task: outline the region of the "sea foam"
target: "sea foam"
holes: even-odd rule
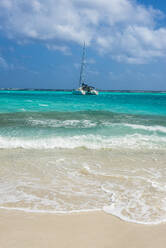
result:
[[[80,147],[85,147],[91,149],[105,149],[118,148],[141,149],[145,148],[154,149],[166,149],[166,137],[161,137],[154,135],[149,136],[147,135],[135,134],[133,135],[127,135],[123,137],[109,137],[97,135],[79,135],[67,137],[58,137],[58,136],[46,138],[41,138],[35,137],[30,138],[4,137],[0,136],[0,148],[23,148],[28,149],[32,148],[39,149],[48,149],[61,148],[72,149]]]

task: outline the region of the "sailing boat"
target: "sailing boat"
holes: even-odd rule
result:
[[[83,51],[81,65],[80,73],[79,84],[79,88],[75,90],[73,90],[73,94],[84,95],[98,95],[98,91],[93,87],[88,85],[88,84],[85,83],[85,75],[84,77],[85,69],[85,43],[84,41]]]

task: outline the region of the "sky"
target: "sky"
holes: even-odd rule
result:
[[[20,88],[53,89],[72,89],[78,87],[79,75],[83,43],[86,42],[86,78],[88,83],[94,86],[98,89],[119,90],[166,90],[166,0],[0,0],[0,88]]]

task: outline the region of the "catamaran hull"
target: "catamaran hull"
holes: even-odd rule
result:
[[[93,90],[89,92],[87,92],[87,94],[94,95],[98,95],[99,94],[98,91],[94,90]]]
[[[92,92],[86,91],[74,90],[73,93],[75,95],[98,95],[98,92],[96,91],[90,91]]]
[[[73,94],[78,95],[85,95],[87,93],[83,90],[75,90],[74,89]]]

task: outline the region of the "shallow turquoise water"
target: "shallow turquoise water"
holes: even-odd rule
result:
[[[166,115],[166,93],[114,93],[100,92],[99,96],[91,96],[73,95],[72,92],[63,92],[41,91],[0,91],[0,112],[14,112],[33,111],[37,112],[46,111],[73,111],[92,110],[109,111],[118,113],[145,114]]]
[[[7,147],[8,143],[10,147],[24,146],[40,148],[40,146],[50,148],[58,147],[73,148],[83,146],[90,148],[111,148],[115,146],[122,146],[142,148],[144,147],[155,148],[165,148],[166,136],[166,94],[138,93],[101,93],[97,96],[76,96],[70,92],[28,91],[2,91],[0,94],[0,139],[1,137],[0,147]],[[40,143],[43,138],[43,144]]]

